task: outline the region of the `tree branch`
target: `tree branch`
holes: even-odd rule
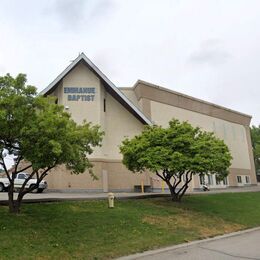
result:
[[[31,166],[32,168],[32,164],[31,164],[27,166],[22,169],[21,169],[15,173],[17,174],[26,170],[30,168]]]
[[[45,169],[39,177],[39,174],[38,170],[35,170],[33,175],[31,174],[32,175],[31,178],[36,172],[37,180],[36,184],[31,187],[30,187],[27,189],[20,190],[18,197],[18,199],[22,199],[24,195],[32,191],[37,187],[38,187],[40,183],[43,179],[45,177],[48,175],[48,171],[55,167],[55,165],[51,166],[50,166]],[[25,185],[24,186],[25,188]]]
[[[164,181],[166,181],[166,178],[160,175],[158,171],[156,171],[156,175]]]
[[[165,168],[162,173],[165,179],[167,179],[167,174],[165,174],[166,172]]]
[[[35,174],[35,170],[33,170],[29,177],[25,180],[21,188],[20,187],[19,195],[21,191],[22,192],[23,192],[27,183],[29,182],[29,179],[30,181]]]
[[[189,172],[186,172],[186,182],[183,186],[178,192],[179,197],[182,198],[182,197],[185,193],[189,186],[188,184],[191,182],[193,174],[191,171],[187,171]]]
[[[184,173],[184,171],[180,171],[182,172],[179,172],[179,176],[178,177],[179,179],[173,187],[174,187],[175,190],[176,188],[179,184],[180,184],[182,180],[181,179]]]
[[[188,184],[188,175],[189,171],[185,173],[185,177],[186,181],[185,179],[185,184],[179,189],[178,194],[180,194],[180,193],[184,188],[185,190],[185,188]]]
[[[174,179],[173,186],[175,186],[177,180],[175,175],[172,175],[173,179]]]
[[[19,160],[18,158],[15,168],[15,173],[17,173],[17,169],[19,164],[21,161],[23,157],[21,156],[19,156]]]
[[[5,147],[11,148],[17,150],[19,150],[20,151],[19,145],[18,147],[12,145],[13,142],[9,141],[5,142],[7,141],[2,141],[2,145],[3,143]]]

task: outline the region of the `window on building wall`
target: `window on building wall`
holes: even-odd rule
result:
[[[242,183],[242,177],[241,176],[237,176],[237,181],[238,183]]]
[[[213,185],[213,180],[212,175],[208,175],[208,185]]]
[[[221,180],[216,176],[216,184],[219,185],[221,184]]]
[[[227,178],[226,176],[223,180],[223,184],[226,185],[228,185]]]
[[[106,99],[103,99],[103,109],[105,113],[106,111]]]
[[[250,177],[249,176],[245,176],[245,179],[247,184],[250,183]]]
[[[200,185],[206,184],[205,183],[205,178],[204,174],[200,174],[199,176],[200,180]]]

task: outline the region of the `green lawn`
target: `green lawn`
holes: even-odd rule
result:
[[[107,209],[107,201],[67,202],[23,205],[23,213],[17,216],[9,214],[7,207],[0,207],[0,259],[7,259],[97,259],[106,259],[160,247],[213,236],[260,225],[260,193],[224,193],[226,194],[186,196],[181,204],[176,204],[166,198],[120,201],[116,201],[114,209]]]

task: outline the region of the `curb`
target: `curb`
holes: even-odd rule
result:
[[[167,247],[153,250],[146,251],[142,253],[137,253],[132,255],[115,258],[118,260],[134,260],[139,258],[142,257],[152,256],[155,255],[169,251],[196,245],[203,244],[203,243],[215,241],[232,237],[237,236],[256,231],[260,231],[260,227],[255,227],[257,228],[253,228],[239,231],[227,234],[221,235],[211,238],[204,239],[202,240],[198,240],[190,242],[172,246]]]

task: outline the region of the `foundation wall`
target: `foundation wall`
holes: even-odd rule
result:
[[[88,171],[78,175],[72,174],[63,166],[55,167],[46,178],[49,190],[63,190],[70,191],[80,190],[88,192],[92,191],[95,192],[122,191],[134,191],[134,186],[143,184],[146,185],[151,185],[150,179],[150,175],[147,173],[137,173],[135,174],[127,170],[125,166],[121,162],[116,160],[109,162],[105,160],[98,160],[98,159],[91,162],[94,164],[93,171],[97,178],[97,180],[93,180]]]
[[[59,166],[50,171],[50,172],[46,178],[46,180],[48,184],[48,189],[61,190],[78,190],[76,189],[92,191],[90,190],[97,191],[102,191],[102,178],[101,173],[102,165],[100,164],[95,164],[93,170],[98,179],[99,180],[93,180],[88,171],[85,171],[84,173],[76,175],[75,174],[71,174],[69,170],[67,170],[65,166]]]

